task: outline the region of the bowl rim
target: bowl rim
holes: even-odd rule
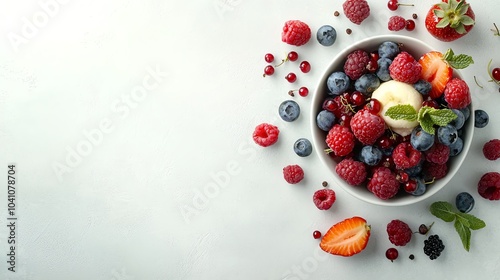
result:
[[[469,106],[470,112],[470,116],[466,123],[468,127],[466,134],[463,140],[464,144],[462,152],[455,160],[453,164],[453,170],[448,169],[446,177],[440,179],[440,184],[427,189],[423,195],[417,196],[400,197],[393,199],[383,200],[377,197],[365,189],[366,193],[374,197],[369,197],[359,194],[356,188],[365,186],[350,186],[336,174],[334,170],[334,161],[318,147],[325,147],[324,139],[320,142],[318,135],[320,132],[316,125],[316,116],[318,112],[319,105],[325,97],[324,94],[324,86],[328,77],[339,66],[334,64],[344,58],[351,52],[372,41],[379,41],[380,43],[384,41],[403,41],[403,44],[408,44],[415,43],[420,45],[420,48],[425,48],[429,51],[437,50],[425,42],[408,36],[387,34],[373,36],[354,42],[337,53],[322,72],[321,77],[316,84],[311,101],[310,116],[310,122],[313,144],[318,155],[323,165],[327,168],[338,185],[345,191],[356,198],[374,205],[387,206],[404,206],[414,204],[424,200],[432,196],[436,193],[444,188],[455,175],[462,165],[470,149],[474,131],[474,111],[472,102]],[[453,69],[453,77],[463,78],[459,70]]]

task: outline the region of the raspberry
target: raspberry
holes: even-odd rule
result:
[[[448,161],[450,152],[450,150],[449,146],[447,146],[441,143],[437,142],[435,142],[433,146],[428,150],[424,152],[426,160],[430,162],[436,163],[439,164],[444,164]]]
[[[300,182],[304,177],[304,173],[302,168],[298,165],[289,165],[283,168],[284,179],[290,184],[296,184]]]
[[[478,192],[483,198],[491,200],[500,200],[500,173],[496,172],[488,172],[483,175],[480,179],[480,180],[478,184]]]
[[[362,184],[366,179],[367,175],[367,171],[365,166],[362,162],[354,160],[350,158],[346,158],[341,161],[336,165],[335,170],[337,174],[349,184],[355,186]]]
[[[350,122],[351,129],[356,138],[362,143],[366,145],[371,145],[375,143],[378,138],[384,134],[385,128],[385,123],[383,119],[379,116],[371,113],[367,110],[361,110],[356,113],[352,118]]]
[[[275,126],[267,123],[263,123],[255,127],[253,134],[253,139],[255,143],[263,147],[267,147],[277,142],[279,134],[279,129]]]
[[[292,45],[299,46],[303,45],[307,43],[311,37],[311,30],[307,24],[299,20],[288,20],[285,24],[283,28],[282,37],[282,41],[288,44]]]
[[[388,29],[391,31],[399,31],[405,28],[406,24],[406,20],[403,17],[399,16],[392,16],[389,18],[388,25]]]
[[[426,161],[423,165],[423,171],[424,179],[430,181],[443,178],[446,176],[448,169],[447,164],[439,164],[431,162]]]
[[[347,0],[343,3],[343,7],[344,13],[349,20],[354,23],[359,25],[360,23],[370,15],[370,8],[366,0]]]
[[[373,175],[368,184],[368,190],[381,199],[386,200],[393,197],[398,193],[400,185],[396,178],[396,175],[392,173],[390,169],[385,167],[379,167],[374,170]]]
[[[389,68],[390,75],[394,80],[411,84],[415,83],[419,80],[421,75],[422,67],[409,53],[402,51],[395,57],[392,63]]]
[[[370,55],[366,51],[360,50],[355,50],[347,56],[346,61],[344,65],[344,71],[347,76],[352,80],[356,80],[362,76],[362,75],[368,71],[367,67],[371,60]]]
[[[313,201],[317,208],[321,210],[327,210],[331,208],[336,199],[336,196],[334,191],[330,189],[320,189],[315,192],[313,196]]]
[[[446,85],[444,92],[444,98],[447,103],[450,109],[461,109],[467,107],[471,102],[471,96],[469,88],[466,82],[458,78],[452,78]]]
[[[408,142],[399,143],[393,151],[392,155],[394,163],[397,169],[404,169],[411,168],[417,165],[420,161],[422,157],[421,152],[417,150]]]
[[[387,224],[387,231],[389,239],[391,243],[397,246],[405,246],[411,239],[412,235],[412,231],[408,225],[404,222],[400,220],[392,220],[391,222]]]
[[[485,157],[489,160],[496,160],[500,158],[500,140],[498,139],[493,139],[484,144],[483,149],[483,153]]]
[[[349,128],[336,124],[329,132],[326,138],[326,142],[328,146],[335,154],[335,155],[340,157],[348,155],[353,149],[355,145],[355,138],[353,134]]]

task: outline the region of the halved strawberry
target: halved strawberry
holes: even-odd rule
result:
[[[332,226],[323,237],[320,243],[320,246],[323,251],[336,255],[347,257],[358,253],[365,249],[369,240],[371,228],[363,218],[355,216],[344,220]]]
[[[420,65],[422,66],[421,78],[431,83],[432,88],[429,94],[432,99],[436,99],[442,95],[446,85],[448,81],[452,78],[453,70],[445,60],[443,60],[443,54],[437,51],[430,51],[422,56],[419,60]]]

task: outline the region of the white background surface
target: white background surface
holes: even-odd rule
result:
[[[470,1],[477,17],[477,24],[469,35],[453,43],[441,43],[428,35],[423,23],[426,12],[434,1],[415,1],[415,7],[402,7],[396,12],[388,11],[385,1],[369,1],[372,15],[358,27],[342,16],[334,18],[333,11],[340,10],[342,1],[263,1],[229,0],[185,1],[134,0],[112,1],[60,1],[44,23],[42,4],[50,0],[26,1],[3,0],[0,4],[0,140],[1,146],[0,167],[6,179],[8,163],[16,163],[17,172],[16,273],[7,270],[7,182],[0,183],[0,279],[360,279],[369,277],[379,279],[499,279],[500,223],[497,214],[500,204],[484,200],[477,194],[476,185],[482,173],[498,170],[498,162],[488,162],[481,154],[482,144],[493,138],[499,138],[497,109],[500,99],[497,86],[488,82],[486,66],[491,58],[494,65],[500,65],[496,50],[500,41],[490,30],[497,14],[497,1]],[[463,167],[447,187],[430,199],[411,206],[391,208],[370,205],[354,198],[335,185],[316,155],[301,159],[293,153],[292,144],[299,137],[310,138],[309,116],[311,95],[305,98],[295,97],[303,112],[295,123],[283,123],[276,111],[290,89],[306,86],[313,92],[322,70],[341,49],[367,36],[390,33],[385,26],[389,17],[398,14],[409,19],[412,13],[418,14],[416,31],[397,33],[418,37],[442,52],[451,46],[455,52],[473,55],[475,64],[463,71],[472,92],[474,105],[489,112],[491,119],[487,128],[475,130],[474,141]],[[315,230],[325,232],[333,224],[353,215],[364,216],[372,226],[372,236],[365,251],[349,259],[322,253],[311,233]],[[454,201],[455,194],[468,190],[476,199],[476,207],[471,213],[486,221],[487,228],[473,232],[471,251],[466,253],[452,225],[432,217],[427,208],[436,200]],[[420,224],[435,222],[432,232],[440,235],[447,247],[439,259],[431,262],[423,253],[423,236],[415,235],[409,245],[399,248],[400,258],[392,264],[384,257],[385,250],[391,246],[385,231],[386,224],[393,219],[402,219],[416,230]],[[313,32],[313,38],[304,46],[297,48],[281,43],[281,28],[288,19],[299,19],[309,24]],[[281,129],[279,143],[264,149],[254,144],[251,137],[254,127],[261,122],[273,123]],[[290,50],[297,50],[300,61],[279,67],[273,77],[262,78],[265,53],[270,52],[279,60]],[[319,211],[312,202],[312,195],[326,179],[337,194],[337,201],[329,211]],[[333,25],[338,31],[337,43],[330,47],[322,47],[314,38],[316,30],[323,24]],[[282,168],[289,164],[301,164],[307,176],[299,185],[288,185],[282,178]],[[301,74],[297,65],[303,58],[312,64],[311,73]],[[282,78],[290,71],[298,72],[298,81],[292,86]],[[145,80],[153,86],[141,96],[135,92]],[[17,46],[11,42],[12,33],[24,38]],[[27,21],[38,24],[35,30],[27,30]],[[53,166],[66,167],[58,176]],[[484,89],[475,86],[474,74]],[[350,36],[345,33],[346,27],[354,30]],[[94,142],[90,143],[86,135],[94,135]]]

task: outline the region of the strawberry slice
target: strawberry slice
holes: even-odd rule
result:
[[[323,251],[336,255],[348,257],[358,253],[365,249],[369,240],[371,228],[363,218],[355,216],[344,220],[332,226],[323,237],[320,243],[320,246]]]
[[[432,99],[436,99],[442,95],[446,85],[448,81],[452,78],[453,70],[445,60],[443,60],[443,54],[437,51],[432,51],[423,55],[419,60],[419,62],[422,67],[422,71],[421,73],[422,79],[426,80],[431,83],[432,88],[429,94]]]

